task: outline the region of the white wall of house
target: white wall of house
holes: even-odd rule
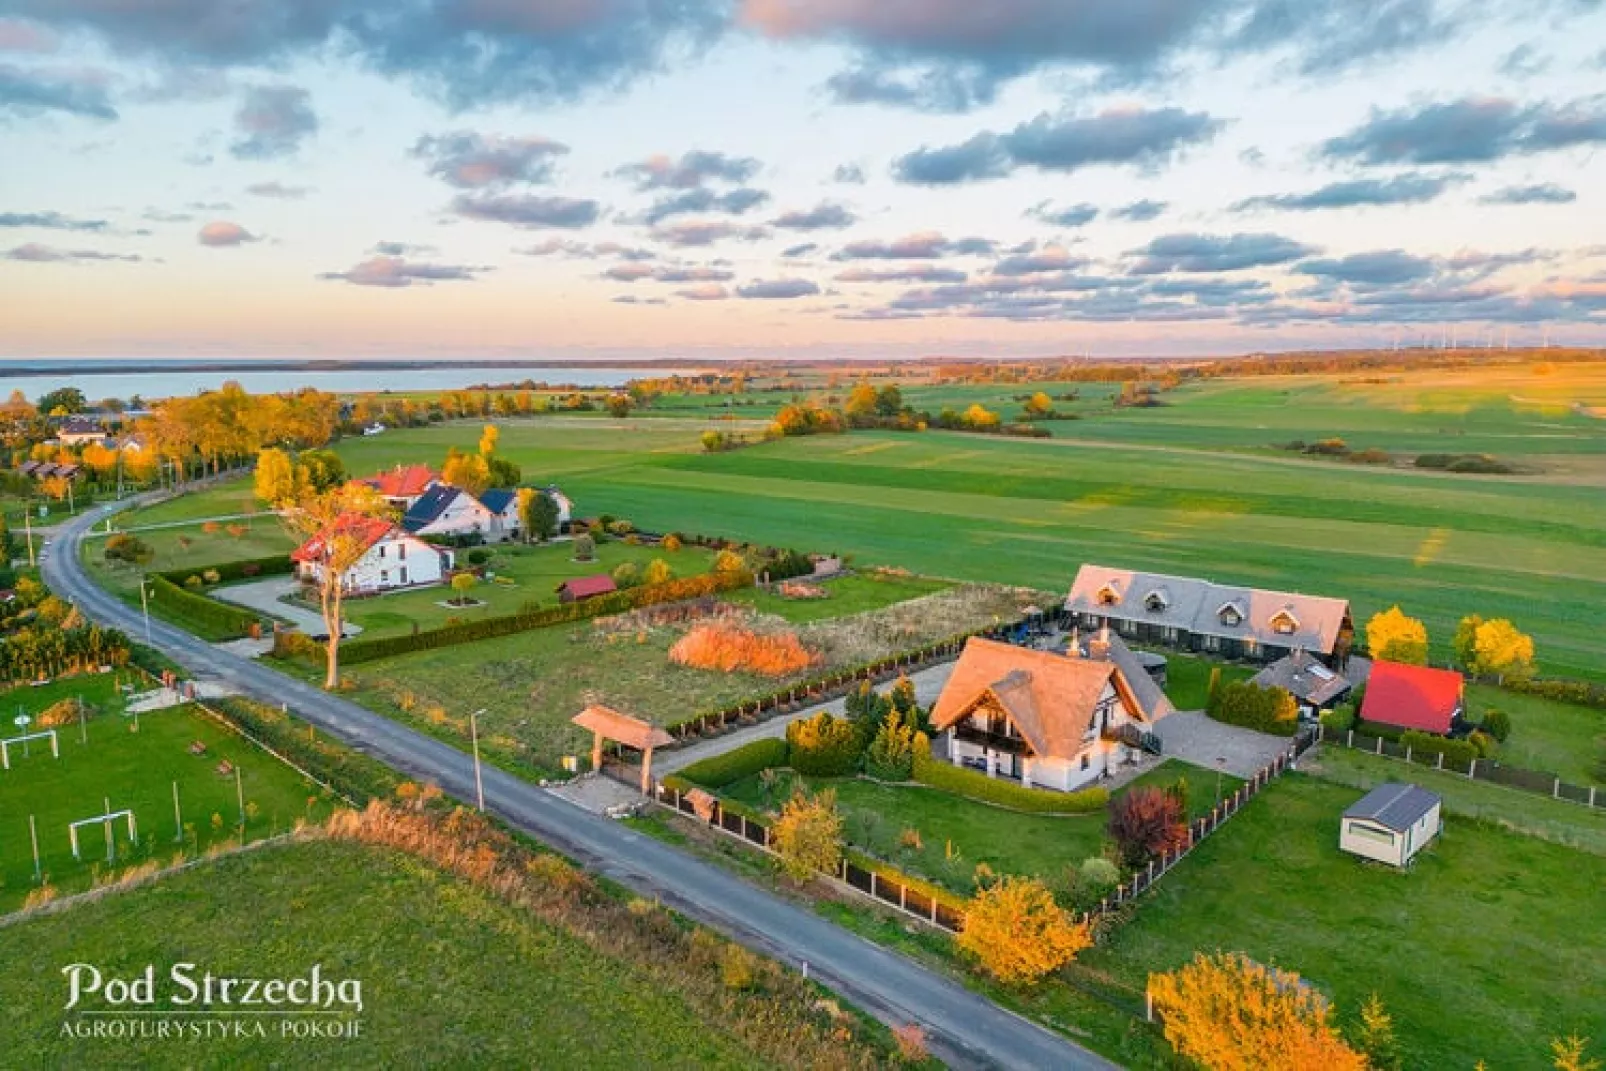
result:
[[[1041,756],[1035,757],[1020,756],[1017,761],[1010,752],[995,749],[973,741],[959,739],[952,729],[946,731],[947,755],[951,763],[993,776],[1013,779],[1014,773],[1018,769],[1020,782],[1028,786],[1064,791],[1074,791],[1092,784],[1127,760],[1130,749],[1118,742],[1102,739],[1100,722],[1095,717],[1095,722],[1084,736],[1081,749],[1074,756],[1058,757]],[[1099,703],[1109,709],[1108,726],[1112,728],[1134,721],[1113,685],[1107,685]]]
[[[415,533],[420,536],[436,535],[449,537],[476,533],[487,535],[492,534],[494,518],[490,511],[473,496],[465,492],[456,496],[441,515]]]
[[[346,572],[342,585],[350,593],[366,593],[437,584],[441,583],[454,564],[452,554],[405,533],[393,532],[372,546],[364,556]],[[316,562],[303,562],[298,575],[316,581],[321,577],[323,566]]]
[[[489,537],[496,541],[505,541],[518,538],[522,530],[517,497],[515,496],[501,512],[492,515]]]
[[[1436,804],[1430,811],[1403,833],[1390,830],[1377,823],[1361,818],[1345,818],[1342,823],[1340,845],[1342,850],[1370,859],[1399,867],[1405,866],[1414,855],[1434,839],[1440,831],[1440,807]]]

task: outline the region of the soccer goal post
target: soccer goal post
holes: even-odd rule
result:
[[[109,810],[101,815],[88,818],[69,823],[69,834],[74,858],[81,860],[79,833],[81,827],[98,824],[103,826],[107,848],[108,862],[114,859],[114,847],[113,826],[118,820],[126,819],[129,842],[137,845],[137,827],[134,813],[130,808],[116,811]]]
[[[37,732],[21,735],[6,739],[0,740],[0,768],[10,770],[10,750],[13,746],[22,745],[26,749],[28,743],[35,740],[49,740],[53,757],[59,759],[59,745],[56,729],[48,729]]]

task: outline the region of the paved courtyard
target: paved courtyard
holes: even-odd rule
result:
[[[1165,757],[1179,759],[1207,769],[1220,769],[1239,778],[1248,778],[1291,746],[1291,740],[1217,722],[1200,711],[1180,711],[1162,718],[1155,725],[1155,733],[1161,738]]]
[[[316,638],[325,635],[326,631],[320,615],[305,608],[282,601],[282,597],[294,593],[299,585],[295,579],[287,577],[274,577],[241,584],[218,588],[210,593],[212,597],[288,621],[303,633]],[[358,626],[346,621],[342,632],[345,637],[355,636],[363,630]]]

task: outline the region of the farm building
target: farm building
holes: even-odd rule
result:
[[[1226,657],[1269,662],[1303,649],[1340,668],[1352,644],[1354,628],[1347,600],[1216,584],[1207,580],[1140,572],[1087,564],[1080,568],[1063,607],[1077,625],[1092,628],[1110,625],[1123,637]]]
[[[1464,709],[1464,683],[1462,675],[1455,671],[1378,660],[1373,663],[1360,712],[1363,721],[1443,735],[1450,733],[1461,719]]]
[[[374,489],[391,504],[403,510],[409,510],[417,500],[438,483],[438,474],[427,465],[417,464],[404,466],[399,464],[393,468],[361,481]]]
[[[430,545],[384,518],[348,514],[337,521],[333,532],[313,537],[292,552],[298,578],[314,582],[322,581],[329,539],[348,535],[367,548],[355,564],[347,569],[341,584],[349,594],[364,594],[440,583],[454,566],[452,551]]]
[[[611,593],[618,589],[611,576],[603,574],[569,579],[558,585],[556,589],[560,603],[569,603]]]
[[[953,764],[1029,786],[1069,791],[1085,786],[1157,743],[1149,731],[1155,719],[1169,712],[1169,706],[1146,706],[1139,689],[1152,680],[1135,681],[1110,657],[1096,648],[1089,657],[1029,649],[974,637],[968,641],[932,713],[933,729],[940,733],[938,752]]]
[[[1343,813],[1339,848],[1349,853],[1398,867],[1405,867],[1419,851],[1437,837],[1441,829],[1441,801],[1439,796],[1417,786],[1392,782],[1377,786]]]
[[[401,523],[406,530],[418,536],[436,536],[448,538],[460,538],[476,536],[490,537],[495,520],[494,515],[475,496],[459,488],[438,483],[420,496],[406,512]]]
[[[1343,701],[1352,691],[1353,685],[1346,677],[1331,669],[1302,649],[1263,667],[1252,682],[1261,687],[1280,687],[1295,698],[1302,717],[1315,717],[1323,710]]]

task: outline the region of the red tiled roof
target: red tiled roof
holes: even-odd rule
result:
[[[570,579],[559,585],[557,590],[561,592],[566,589],[575,599],[610,593],[616,590],[616,584],[609,575],[594,575]]]
[[[428,465],[419,464],[406,466],[398,465],[394,469],[382,472],[364,481],[375,489],[383,496],[392,498],[413,497],[423,494],[439,477]]]
[[[394,523],[385,518],[355,513],[348,513],[341,516],[329,529],[310,539],[291,553],[292,560],[302,562],[315,562],[323,559],[325,551],[325,540],[331,535],[351,535],[360,541],[365,549],[377,543],[395,528]]]
[[[1440,734],[1448,733],[1462,700],[1463,680],[1460,672],[1384,661],[1375,661],[1372,666],[1361,710],[1361,719],[1377,723]]]

